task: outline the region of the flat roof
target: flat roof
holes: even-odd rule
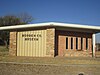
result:
[[[18,25],[14,25],[10,26],[0,27],[0,30],[10,30],[14,29],[12,30],[17,29],[25,29],[23,28],[27,29],[25,28],[31,28],[44,27],[56,27],[54,28],[59,27],[67,28],[68,30],[68,28],[81,29],[85,29],[89,30],[87,29],[92,30],[95,32],[100,32],[100,26],[93,26],[87,25],[73,24],[62,23],[54,22],[49,22],[47,23],[40,23],[32,24]]]

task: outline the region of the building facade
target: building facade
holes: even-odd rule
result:
[[[9,54],[12,56],[23,56],[40,57],[53,57],[57,56],[74,57],[90,57],[95,56],[95,33],[96,33],[100,32],[100,27],[92,26],[76,25],[72,24],[56,23],[43,23],[41,24],[35,24],[28,26],[30,25],[20,25],[19,27],[17,26],[13,26],[10,33],[10,39]],[[9,27],[4,29],[5,30],[9,29]]]

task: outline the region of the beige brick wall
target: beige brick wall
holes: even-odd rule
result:
[[[51,28],[47,29],[47,34],[46,47],[46,55],[53,57],[54,57],[54,54],[55,50],[54,52],[55,46],[55,28]]]
[[[17,53],[16,49],[17,50],[16,46],[17,47],[16,43],[17,45],[16,40],[17,42],[16,38],[17,40],[16,36],[16,32],[10,32],[10,42],[9,46],[10,44],[9,51],[9,55],[12,56],[16,56],[16,51]]]

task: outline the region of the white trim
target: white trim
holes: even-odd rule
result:
[[[95,57],[95,34],[92,35],[93,43],[93,57]]]
[[[16,25],[10,26],[0,27],[0,30],[6,30],[15,29],[28,28],[34,27],[32,28],[38,27],[42,27],[50,25],[51,24],[45,23],[41,23],[37,24],[30,24],[20,25]]]
[[[80,28],[89,29],[93,29],[100,30],[100,26],[93,26],[83,25],[75,24],[71,24],[59,23],[54,23],[54,26],[67,27],[76,28]]]
[[[30,28],[34,27],[32,28],[39,27],[51,26],[54,27],[60,27],[71,28],[75,28],[86,29],[90,29],[96,31],[100,31],[100,26],[94,26],[82,25],[74,24],[60,23],[52,22],[48,22],[50,23],[40,23],[32,24],[20,25],[16,25],[10,26],[0,27],[0,30],[6,30],[17,29],[26,28]]]

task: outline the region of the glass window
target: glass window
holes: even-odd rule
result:
[[[71,38],[71,49],[73,49],[73,38]]]
[[[66,37],[66,49],[68,49],[68,37]]]
[[[86,49],[88,49],[88,38],[86,38]]]
[[[78,38],[76,36],[76,49],[78,49]]]

